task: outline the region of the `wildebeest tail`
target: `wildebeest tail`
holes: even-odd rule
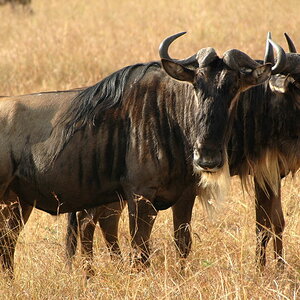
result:
[[[74,212],[68,214],[68,220],[66,238],[66,255],[69,262],[73,257],[75,254],[77,246],[78,228],[78,224],[76,212]]]

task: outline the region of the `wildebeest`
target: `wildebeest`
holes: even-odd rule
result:
[[[128,66],[112,74],[96,84],[83,90],[62,93],[46,93],[4,98],[0,101],[0,134],[1,138],[0,157],[0,189],[3,206],[0,246],[8,242],[11,247],[0,247],[4,268],[13,271],[11,253],[15,246],[9,237],[9,229],[5,224],[5,193],[10,190],[17,195],[21,206],[30,205],[54,215],[76,211],[118,201],[120,197],[127,200],[133,248],[137,251],[137,260],[147,265],[149,254],[148,242],[157,211],[172,206],[187,209],[186,203],[194,202],[199,172],[222,174],[226,156],[225,146],[230,127],[230,120],[241,92],[268,79],[271,72],[271,64],[259,64],[244,53],[235,49],[225,52],[221,59],[213,48],[203,48],[189,59],[174,61],[167,56],[167,49],[170,43],[181,34],[177,34],[166,39],[162,45],[160,53],[165,55],[161,61]],[[280,60],[272,69],[276,69],[281,64]],[[26,214],[26,206],[21,213]]]
[[[0,0],[0,5],[10,4],[12,9],[14,9],[20,6],[25,10],[30,13],[33,13],[33,10],[31,8],[31,0]]]
[[[278,261],[278,267],[282,268],[284,264],[282,237],[285,223],[281,203],[281,179],[290,173],[295,174],[300,166],[300,81],[300,55],[296,53],[286,53],[286,63],[278,74],[272,76],[267,84],[255,87],[241,95],[228,149],[231,175],[239,175],[246,186],[248,174],[253,175],[255,188],[256,210],[256,223],[257,243],[256,256],[259,269],[266,265],[266,246],[272,236],[274,240],[274,249],[275,257]],[[295,47],[286,33],[290,52],[296,52]],[[272,54],[267,56],[272,60]]]
[[[24,5],[29,5],[31,4],[31,0],[0,0],[0,5],[9,4],[13,5],[11,6],[17,5],[21,5],[26,6]]]
[[[290,172],[294,174],[300,166],[300,140],[299,136],[300,128],[300,105],[299,90],[300,58],[298,54],[287,53],[287,62],[281,67],[276,70],[281,74],[273,74],[269,82],[260,86],[254,87],[242,94],[240,98],[228,147],[231,176],[239,175],[243,183],[247,187],[249,179],[249,174],[253,175],[255,183],[257,248],[256,252],[257,264],[260,269],[266,264],[266,247],[269,240],[273,235],[275,257],[278,261],[278,266],[282,267],[283,263],[282,254],[283,250],[282,241],[282,235],[284,227],[284,221],[281,204],[280,180]],[[97,221],[97,214],[106,210],[101,207],[92,211],[80,212],[78,215],[80,236],[82,241],[82,253],[87,259],[87,268],[92,270],[91,263],[93,252],[93,235]],[[77,226],[76,213],[71,213],[69,219],[67,238],[67,255],[69,260],[74,255],[77,243]],[[186,244],[184,257],[188,255],[191,242],[189,230],[189,223],[184,223],[190,218],[192,203],[185,211],[186,217],[177,210],[173,210],[173,217],[185,230],[185,237],[186,241],[181,244]],[[114,235],[113,244],[118,250],[114,253],[120,254],[117,237],[117,231],[118,223],[113,223],[113,218],[119,219],[122,209],[116,209],[113,214],[110,209],[106,211],[111,213],[111,218],[106,234]],[[274,57],[268,41],[265,60],[273,63]],[[290,52],[296,52],[296,48],[286,33]],[[179,238],[175,233],[175,240]],[[110,245],[109,249],[114,250]]]

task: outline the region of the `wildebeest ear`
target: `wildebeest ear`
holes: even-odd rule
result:
[[[185,81],[193,83],[194,81],[195,75],[195,71],[187,68],[173,61],[172,61],[165,59],[161,59],[162,65],[167,74],[173,78],[178,80],[181,81]]]
[[[277,74],[270,77],[269,85],[272,91],[275,92],[281,93],[285,93],[287,92],[289,83],[291,83],[298,87],[294,78],[293,77],[279,74]]]
[[[265,81],[270,78],[272,65],[269,63],[266,64],[257,66],[257,67],[253,69],[248,68],[244,68],[240,70],[243,83],[244,89],[250,88],[252,86],[259,85],[263,83]]]

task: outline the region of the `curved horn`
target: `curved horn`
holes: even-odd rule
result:
[[[271,39],[269,38],[268,40],[272,45],[276,51],[277,53],[277,60],[276,64],[272,67],[272,75],[280,73],[285,68],[286,62],[286,55],[284,50],[276,43]]]
[[[248,55],[241,51],[236,49],[232,49],[227,51],[226,51],[223,56],[223,60],[231,69],[235,70],[239,70],[242,68],[256,68],[260,64],[254,60],[248,56]]]
[[[293,42],[287,33],[284,33],[286,40],[288,44],[290,54],[291,53],[297,53],[296,47],[295,46]]]
[[[160,57],[164,59],[173,60],[169,55],[168,53],[168,49],[171,43],[179,37],[187,33],[185,32],[181,32],[176,34],[175,34],[164,39],[161,43],[159,47],[159,53]]]
[[[267,33],[266,46],[265,55],[264,59],[264,63],[272,63],[273,66],[274,64],[274,57],[273,48],[271,44],[269,43],[269,39],[271,39],[271,32],[269,32]]]
[[[161,59],[167,59],[185,65],[191,64],[197,62],[196,55],[197,54],[192,55],[192,56],[185,59],[180,60],[176,59],[173,59],[169,56],[168,51],[169,47],[173,41],[177,39],[179,37],[185,34],[187,32],[181,32],[170,36],[163,40],[159,47],[159,54]]]

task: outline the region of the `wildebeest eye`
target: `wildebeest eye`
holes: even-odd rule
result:
[[[248,68],[244,67],[240,69],[240,71],[241,73],[246,75],[251,74],[253,70],[250,68]]]

